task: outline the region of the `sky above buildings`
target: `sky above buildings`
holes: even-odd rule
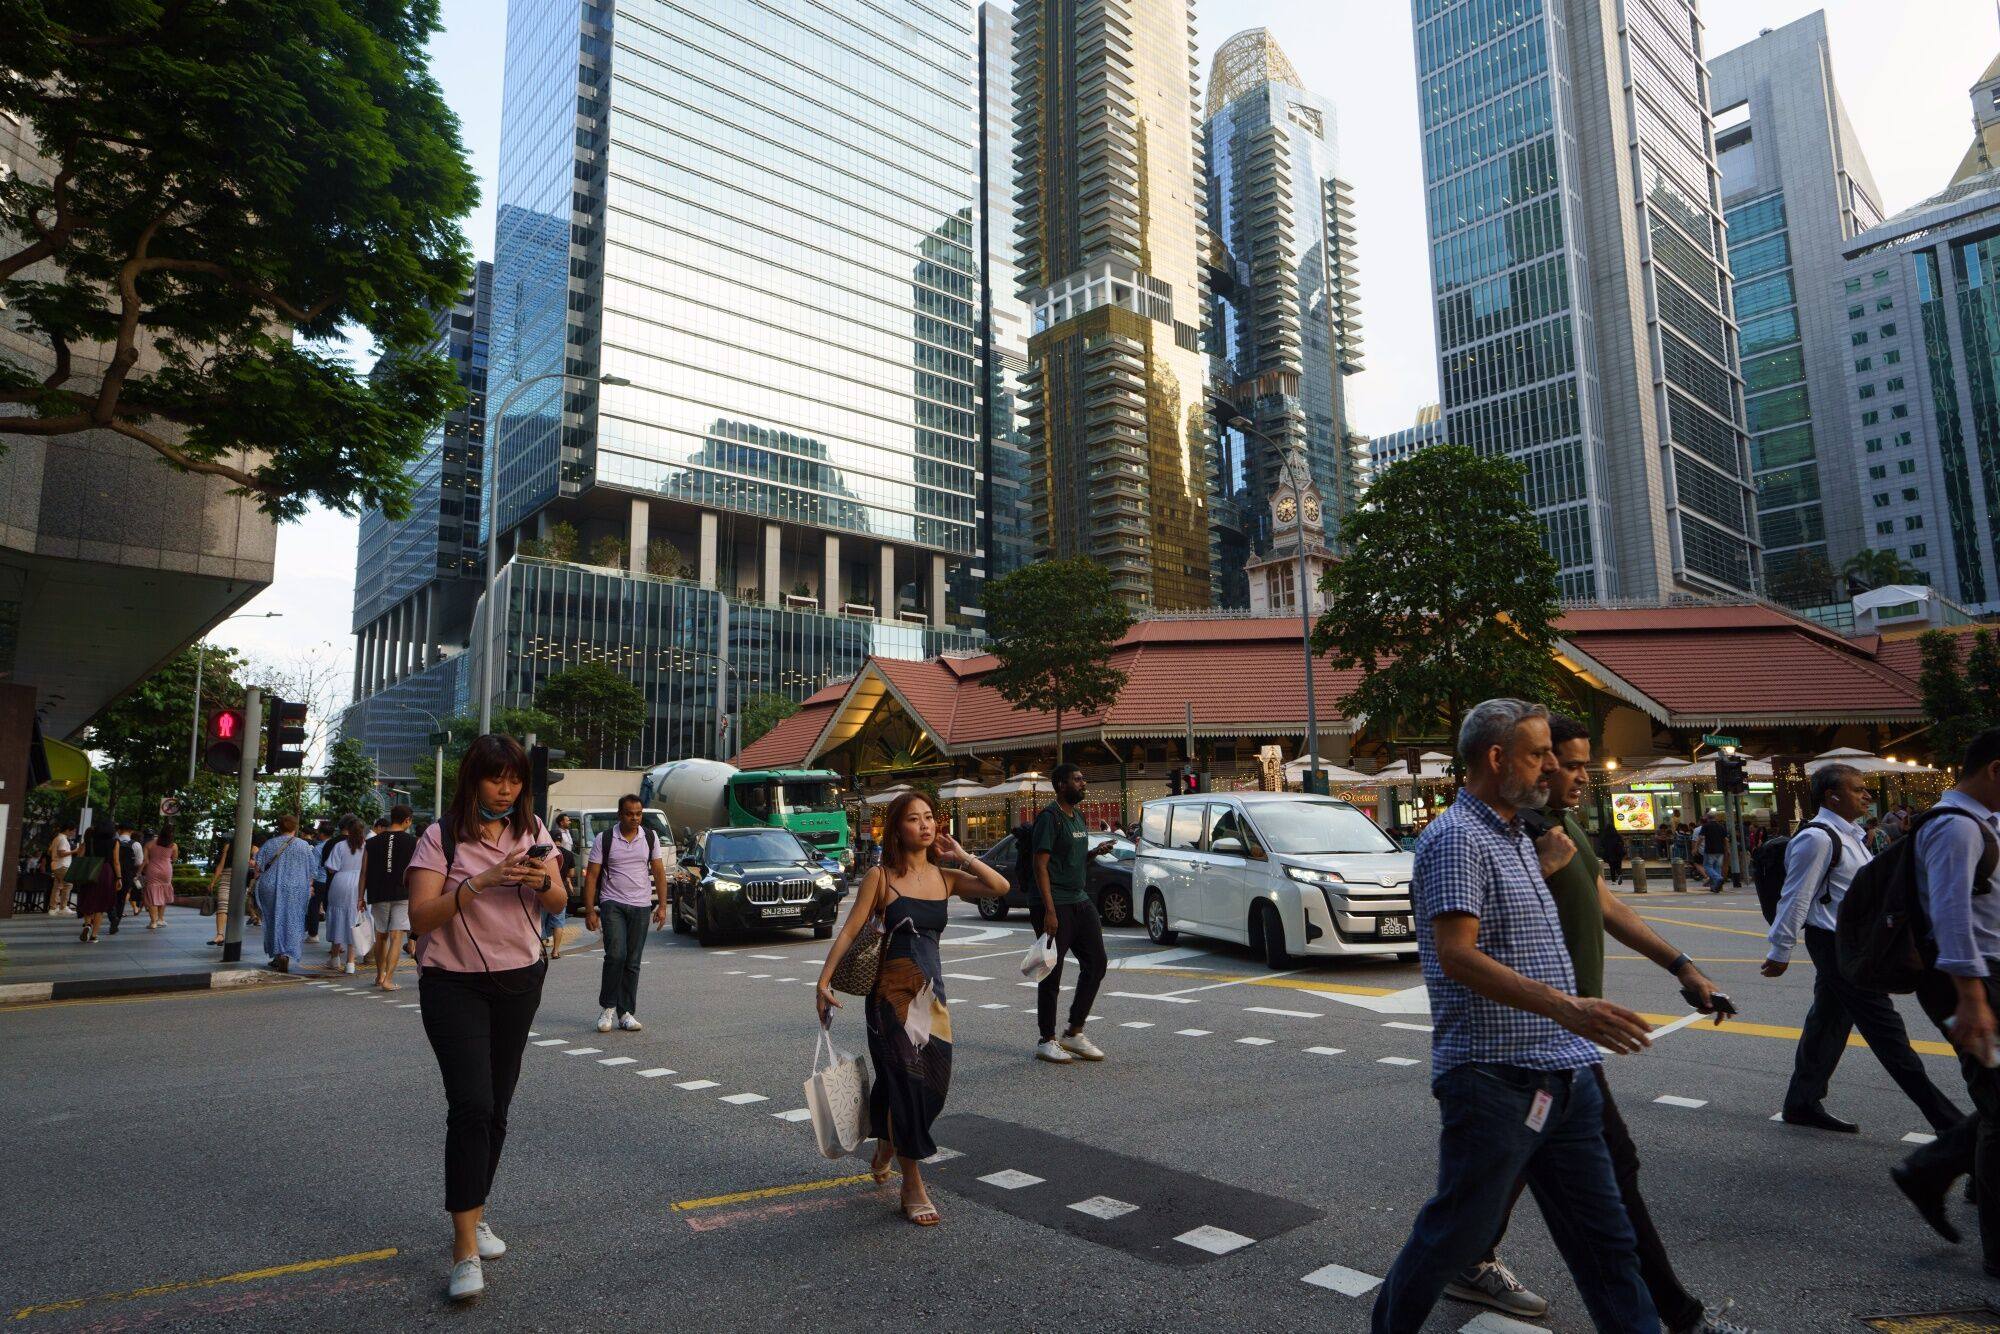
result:
[[[1437,400],[1437,383],[1409,4],[1397,0],[1197,0],[1198,51],[1204,85],[1215,48],[1245,27],[1269,27],[1308,85],[1338,107],[1341,167],[1355,191],[1366,371],[1350,380],[1352,425],[1371,435],[1410,425],[1418,408]],[[1760,0],[1704,0],[1710,57],[1823,7],[1827,13],[1835,78],[1883,196],[1882,205],[1891,214],[1942,188],[1971,138],[1968,88],[2000,48],[2000,20],[1988,0]],[[210,641],[239,647],[257,659],[284,663],[306,653],[335,655],[351,675],[350,615],[357,519],[317,509],[279,533],[276,582],[245,610],[283,610],[284,620],[240,620],[219,628]],[[463,141],[482,183],[482,202],[465,226],[474,257],[491,259],[505,36],[502,0],[442,0],[444,30],[433,43],[434,72],[460,121]]]

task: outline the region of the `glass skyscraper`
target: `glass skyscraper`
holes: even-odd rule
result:
[[[984,573],[995,578],[1030,562],[1034,532],[1028,518],[1028,424],[1022,410],[1022,377],[1026,373],[1030,311],[1020,297],[1020,272],[1016,257],[1013,23],[1011,10],[989,2],[980,6],[979,90],[982,110],[979,246],[982,267],[978,359],[979,429],[985,487],[980,504]]]
[[[1365,442],[1347,430],[1345,377],[1362,369],[1351,189],[1337,175],[1336,111],[1329,101],[1309,91],[1270,33],[1261,27],[1236,34],[1218,48],[1208,82],[1206,133],[1209,227],[1221,250],[1209,336],[1217,359],[1218,390],[1256,427],[1256,434],[1231,431],[1225,439],[1218,515],[1227,507],[1245,524],[1244,544],[1259,555],[1270,551],[1269,502],[1288,451],[1301,448],[1328,511],[1327,526],[1334,529],[1358,496],[1365,467]],[[1247,592],[1237,588],[1243,561],[1226,558],[1218,563],[1219,603],[1246,606]]]
[[[1030,504],[1038,557],[1092,556],[1109,570],[1116,594],[1136,610],[1207,607],[1212,596],[1208,505],[1211,434],[1206,399],[1209,365],[1201,334],[1206,302],[1205,205],[1189,0],[1021,0],[1014,10],[1019,234],[1022,296],[1034,312],[1024,393],[1031,451]]]
[[[1758,554],[1699,12],[1692,0],[1412,0],[1446,439],[1519,461],[1566,597],[1652,599],[1683,591],[1738,594],[1758,587]]]
[[[1824,15],[1816,12],[1711,60],[1717,151],[1726,218],[1767,592],[1773,599],[1804,609],[1832,603],[1837,569],[1865,543],[1858,492],[1858,449],[1842,405],[1850,346],[1833,297],[1846,242],[1881,220],[1877,189],[1832,78],[1832,65]]]

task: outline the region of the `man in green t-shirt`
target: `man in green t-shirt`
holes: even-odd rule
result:
[[[1722,1021],[1712,1002],[1715,986],[1685,955],[1663,939],[1609,890],[1577,811],[1588,789],[1591,749],[1588,728],[1574,719],[1552,714],[1550,727],[1559,769],[1551,783],[1547,813],[1529,820],[1531,829],[1545,829],[1536,840],[1537,852],[1574,968],[1578,997],[1602,997],[1605,932],[1670,972],[1695,997],[1697,1009]],[[1638,1190],[1638,1152],[1606,1085],[1603,1064],[1591,1067],[1603,1096],[1603,1132],[1620,1193],[1635,1234],[1641,1273],[1660,1317],[1671,1334],[1751,1334],[1746,1328],[1712,1312],[1681,1285]],[[1549,1303],[1521,1285],[1497,1255],[1498,1237],[1487,1257],[1447,1285],[1445,1294],[1517,1315],[1544,1315]],[[1525,1182],[1516,1182],[1515,1201]]]
[[[1068,1063],[1075,1059],[1101,1061],[1105,1054],[1082,1032],[1108,965],[1099,916],[1087,893],[1088,859],[1112,846],[1107,840],[1093,847],[1079,808],[1087,786],[1080,767],[1067,763],[1058,765],[1051,776],[1057,800],[1038,815],[1029,840],[1035,882],[1026,889],[1032,903],[1040,902],[1039,924],[1042,933],[1055,938],[1057,962],[1038,987],[1039,1040],[1036,1058],[1054,1063]],[[1055,1024],[1065,957],[1073,953],[1078,958],[1079,974],[1067,1029],[1058,1041]]]

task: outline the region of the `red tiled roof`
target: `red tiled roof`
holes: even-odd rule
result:
[[[782,720],[737,755],[733,762],[742,769],[796,765],[805,759],[847,688],[843,683],[837,695],[827,698],[828,690],[817,693],[795,714]]]
[[[1921,669],[1921,634],[1900,634],[1894,637],[1872,636],[1877,645],[1874,656],[1882,665],[1914,681],[1918,679]],[[1974,632],[1992,627],[1977,625],[1943,627],[1957,638],[1961,663],[1971,646],[1970,639]]]

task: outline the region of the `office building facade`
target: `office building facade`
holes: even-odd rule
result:
[[[1834,598],[1835,572],[1865,544],[1855,445],[1845,407],[1849,332],[1833,297],[1847,241],[1882,220],[1877,188],[1835,85],[1824,14],[1818,11],[1715,58],[1710,65],[1718,163],[1725,214],[1767,594],[1798,608],[1824,605]]]
[[[1268,29],[1236,33],[1218,48],[1208,82],[1205,140],[1208,172],[1208,225],[1219,249],[1209,334],[1216,361],[1216,389],[1252,427],[1249,431],[1220,427],[1221,493],[1245,519],[1248,550],[1263,555],[1271,550],[1270,503],[1289,451],[1302,450],[1333,530],[1354,502],[1364,479],[1365,445],[1347,429],[1347,377],[1363,368],[1351,187],[1337,176],[1337,117],[1332,103],[1308,90]],[[1243,605],[1225,593],[1222,605]]]
[[[497,523],[504,570],[496,588],[495,707],[527,706],[546,676],[588,660],[615,666],[646,694],[649,720],[621,764],[724,751],[736,702],[767,690],[801,695],[855,670],[869,652],[919,656],[965,644],[948,595],[953,570],[976,554],[979,457],[974,376],[979,138],[975,14],[968,3],[888,13],[854,6],[782,12],[744,0],[682,8],[662,0],[517,0],[509,6],[494,258],[485,524]],[[456,687],[474,710],[483,616]]]
[[[1020,272],[1016,257],[1014,71],[1012,10],[987,2],[979,7],[979,93],[981,110],[979,218],[980,299],[976,367],[982,490],[979,509],[980,573],[989,578],[1002,576],[1030,562],[1035,538],[1029,516],[1029,436],[1023,401],[1023,379],[1028,369],[1029,309],[1020,296]]]
[[[1368,442],[1368,474],[1371,481],[1392,466],[1435,444],[1443,443],[1446,438],[1442,411],[1440,405],[1429,405],[1419,411],[1413,424],[1396,432],[1371,438]]]
[[[1845,250],[1845,269],[1830,291],[1847,353],[1844,405],[1854,440],[1865,545],[1894,552],[1948,599],[1977,615],[2000,614],[2000,168],[1959,176],[1945,191],[1854,237]],[[1974,90],[1976,105],[2000,91],[2000,61]]]
[[[1205,199],[1190,0],[1022,0],[1014,10],[1019,255],[1023,299],[1033,311],[1024,402],[1030,445],[1030,511],[1037,557],[1092,556],[1109,570],[1117,595],[1136,610],[1205,607],[1212,597],[1208,499],[1211,483],[1208,357],[1201,338],[1206,302]]]
[[[1413,0],[1428,218],[1446,438],[1518,461],[1567,598],[1654,598],[1680,592],[1735,594],[1759,587],[1759,565],[1699,12],[1692,0],[1507,0]]]

